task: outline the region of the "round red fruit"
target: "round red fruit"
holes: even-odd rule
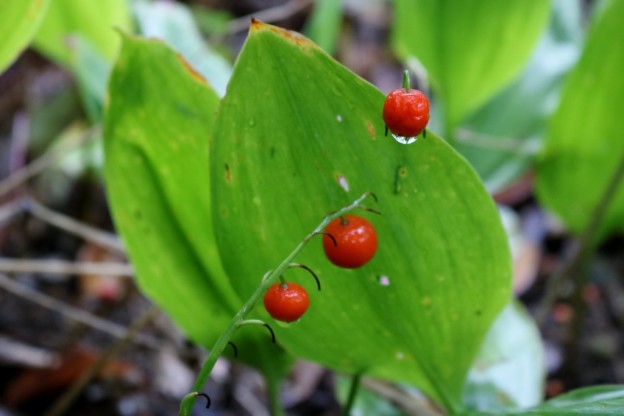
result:
[[[411,89],[407,90],[402,88],[394,90],[388,94],[383,107],[383,118],[386,125],[393,134],[405,137],[414,137],[419,135],[427,126],[429,119],[429,100],[422,92],[416,89]]]
[[[301,286],[295,283],[290,282],[286,284],[278,283],[271,285],[265,294],[263,299],[266,310],[275,320],[286,322],[292,322],[297,320],[307,311],[309,304],[309,299],[307,291]]]
[[[377,234],[372,224],[364,218],[353,215],[346,215],[333,221],[326,227],[325,232],[329,234],[335,239],[335,243],[329,235],[323,235],[323,248],[328,259],[334,264],[340,267],[347,268],[358,268],[370,261],[375,254],[378,246]]]

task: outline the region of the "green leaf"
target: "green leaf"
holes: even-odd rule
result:
[[[3,0],[0,4],[0,74],[4,71],[27,46],[34,35],[46,12],[51,0]]]
[[[458,408],[465,376],[491,323],[510,296],[510,262],[507,241],[495,207],[473,169],[443,141],[430,132],[414,145],[404,146],[385,136],[382,118],[383,94],[329,57],[322,50],[301,35],[255,21],[240,56],[218,114],[211,146],[211,176],[215,230],[222,260],[241,298],[251,295],[263,273],[274,267],[319,223],[325,213],[351,202],[368,190],[376,194],[380,203],[369,202],[383,213],[379,217],[363,212],[378,229],[380,245],[376,258],[360,269],[348,270],[335,267],[324,257],[320,240],[311,242],[297,260],[316,270],[324,288],[318,293],[311,278],[293,270],[286,275],[308,288],[312,304],[303,319],[287,328],[275,327],[279,341],[292,353],[344,372],[365,372],[389,379],[414,383],[451,408]]]
[[[114,30],[115,28],[127,30],[131,27],[130,14],[126,0],[107,0],[95,2],[80,0],[54,0],[34,39],[34,46],[42,53],[62,65],[70,67],[71,55],[70,50],[71,42],[67,37],[71,35],[80,35],[91,43],[99,53],[103,55],[109,62],[114,58],[119,46],[119,39]]]
[[[490,192],[494,192],[505,186],[533,165],[535,157],[546,135],[547,122],[556,108],[562,87],[564,77],[576,62],[580,53],[582,34],[582,9],[579,1],[557,0],[553,2],[553,8],[548,29],[541,38],[532,57],[523,72],[518,78],[465,120],[457,131],[457,140],[454,145],[471,163],[479,173]]]
[[[546,0],[531,1],[519,0],[395,0],[395,24],[393,28],[393,43],[398,54],[404,59],[415,56],[426,69],[433,87],[444,105],[447,126],[452,128],[518,75],[547,24],[550,2]]]
[[[338,37],[341,29],[343,0],[319,0],[314,3],[314,9],[303,31],[308,37],[329,54],[333,54],[335,50]]]
[[[611,415],[622,415],[624,412],[624,386],[620,385],[603,385],[577,389],[550,400],[539,406],[521,411],[502,413],[495,413],[499,415],[532,416],[537,416],[564,415],[568,416]],[[481,416],[492,415],[492,413],[470,413],[469,416]]]
[[[560,105],[552,120],[545,145],[541,154],[538,166],[537,186],[538,196],[544,205],[558,215],[572,232],[580,232],[587,224],[616,167],[624,157],[624,136],[621,123],[621,104],[624,100],[624,78],[621,73],[624,68],[624,27],[621,23],[624,18],[624,1],[611,1],[606,3],[604,9],[592,26],[579,62],[566,81]],[[602,236],[614,230],[622,230],[624,222],[624,186],[620,185],[617,193],[599,227],[598,234]]]
[[[232,71],[230,63],[214,51],[205,43],[189,9],[184,5],[173,2],[154,2],[136,1],[135,9],[141,32],[144,36],[161,38],[182,54],[207,80],[215,91],[221,96],[225,95],[226,86]]]
[[[208,140],[219,100],[216,94],[182,58],[159,41],[124,36],[122,50],[111,75],[104,124],[105,148],[105,175],[108,197],[117,228],[123,239],[137,273],[137,281],[142,291],[167,312],[189,337],[205,346],[211,346],[243,303],[234,292],[220,262],[215,243],[210,212],[211,198],[208,180]],[[246,330],[235,339],[243,360],[260,368],[271,378],[284,371],[285,359],[279,348],[271,344],[267,332]]]
[[[94,47],[88,40],[79,35],[73,37],[72,46],[70,49],[70,62],[75,74],[79,86],[84,107],[92,122],[98,122],[101,120],[106,90],[107,83],[111,65]]]
[[[490,410],[523,408],[537,405],[542,402],[544,378],[544,367],[543,348],[539,332],[534,322],[518,301],[512,301],[500,314],[490,329],[470,373],[464,400],[470,408],[481,410]]]

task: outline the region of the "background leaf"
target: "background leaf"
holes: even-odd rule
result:
[[[571,231],[580,232],[587,223],[617,166],[624,156],[624,135],[619,117],[621,104],[624,100],[624,50],[621,46],[624,41],[624,1],[611,1],[606,3],[604,8],[591,27],[584,50],[579,62],[566,81],[559,108],[553,117],[546,142],[539,159],[537,182],[538,195],[542,203],[560,217]],[[621,185],[602,222],[598,232],[602,235],[617,229],[621,230],[624,223],[624,186]]]
[[[308,37],[329,54],[333,54],[337,45],[338,36],[340,32],[342,20],[342,16],[343,0],[319,0],[314,3],[314,8],[311,15],[304,28],[304,32]]]
[[[624,407],[624,386],[620,385],[605,385],[603,386],[595,386],[577,389],[559,396],[554,399],[548,401],[539,406],[520,411],[504,413],[470,413],[469,416],[483,416],[497,414],[502,415],[527,416],[545,416],[556,415],[577,416],[600,415],[608,416],[611,415],[621,415]]]
[[[519,302],[513,300],[500,314],[490,329],[482,346],[479,354],[469,374],[468,383],[465,395],[465,401],[469,407],[480,410],[489,410],[523,408],[537,405],[542,401],[545,375],[544,368],[543,346],[538,328]]]
[[[96,50],[110,62],[114,58],[119,46],[119,38],[114,29],[130,30],[131,24],[130,14],[126,0],[107,0],[94,2],[79,0],[54,0],[34,39],[34,46],[42,53],[59,64],[70,67],[71,55],[68,42],[68,36],[78,34],[90,42]]]
[[[547,23],[550,2],[546,0],[528,2],[521,0],[500,1],[494,0],[395,0],[395,24],[393,28],[393,45],[401,58],[416,57],[427,70],[431,84],[443,104],[447,126],[453,127],[490,98],[516,76],[522,69]],[[451,132],[447,127],[447,135]]]
[[[0,73],[2,73],[28,45],[32,37],[35,33],[49,6],[51,0],[3,0],[0,4]]]
[[[105,123],[105,176],[109,200],[118,230],[122,236],[137,272],[137,281],[143,292],[167,312],[178,325],[195,341],[205,346],[211,346],[243,303],[234,292],[219,260],[213,234],[213,227],[210,212],[211,200],[208,179],[208,142],[219,97],[180,56],[158,41],[124,37],[123,47],[112,73],[108,91],[110,99],[106,108]],[[284,370],[287,360],[265,332],[246,331],[235,339],[243,359],[255,365],[274,378]]]
[[[535,157],[541,146],[546,134],[547,124],[551,114],[556,110],[564,78],[578,59],[583,38],[581,1],[555,0],[552,4],[552,11],[548,28],[543,34],[532,56],[521,75],[465,120],[456,132],[457,138],[453,146],[466,157],[480,174],[490,192],[499,190],[527,170],[533,167]]]
[[[301,35],[256,22],[240,55],[218,115],[211,148],[211,180],[214,197],[215,230],[221,258],[241,298],[249,297],[264,272],[278,264],[327,212],[347,204],[368,190],[376,193],[383,216],[372,218],[381,242],[377,257],[357,271],[340,269],[330,264],[322,253],[320,239],[304,250],[298,260],[317,271],[324,290],[317,294],[311,278],[290,272],[287,278],[299,281],[311,292],[311,306],[304,319],[289,328],[276,328],[280,342],[295,354],[345,372],[365,372],[387,378],[414,383],[450,407],[458,407],[465,375],[491,322],[508,301],[510,290],[510,261],[507,243],[496,208],[473,170],[454,150],[433,134],[409,147],[383,136],[384,128],[381,113],[384,98],[382,93],[344,68]]]
[[[205,43],[192,15],[188,8],[184,5],[172,2],[153,2],[137,1],[134,8],[136,13],[141,33],[145,36],[160,38],[169,44],[184,56],[208,81],[213,89],[222,97],[225,93],[227,83],[231,74],[231,65],[225,58],[218,54]]]

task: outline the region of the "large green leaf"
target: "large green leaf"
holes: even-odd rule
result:
[[[0,2],[0,72],[1,74],[13,61],[28,45],[32,37],[35,33],[48,8],[50,0],[4,0]]]
[[[108,91],[109,99],[105,109],[105,174],[108,196],[117,228],[123,238],[137,273],[137,280],[142,290],[168,313],[191,338],[205,346],[211,345],[243,303],[234,292],[219,260],[215,243],[210,212],[211,200],[208,177],[208,142],[219,97],[183,59],[160,41],[124,37],[123,47],[112,73]],[[242,359],[260,368],[271,377],[282,372],[284,359],[279,349],[272,345],[267,333],[246,330],[237,340]],[[273,362],[266,359],[264,355],[273,355]]]
[[[127,0],[107,0],[95,2],[80,0],[54,0],[34,39],[34,46],[42,53],[61,64],[70,66],[71,56],[69,35],[80,35],[91,43],[99,53],[103,55],[108,61],[112,61],[118,49],[119,40],[114,28],[128,30],[131,25]]]
[[[299,34],[255,22],[239,57],[216,122],[211,148],[211,179],[217,240],[224,265],[241,297],[249,297],[265,271],[276,266],[319,221],[325,213],[338,208],[370,190],[379,197],[380,218],[365,213],[375,224],[381,242],[376,258],[359,270],[346,270],[335,267],[324,258],[320,241],[312,242],[297,259],[314,269],[323,283],[323,292],[317,293],[310,278],[291,271],[287,278],[300,281],[311,290],[311,308],[300,322],[288,328],[275,328],[280,340],[291,352],[344,372],[367,372],[386,378],[414,383],[450,407],[458,407],[465,376],[493,319],[510,298],[510,262],[507,242],[495,207],[472,168],[442,140],[428,131],[427,138],[407,147],[385,136],[381,114],[383,94],[329,57],[321,49]]]
[[[592,26],[580,61],[566,81],[560,105],[552,120],[545,145],[539,161],[537,183],[538,196],[544,205],[556,213],[573,232],[580,232],[588,222],[616,167],[624,157],[624,134],[621,123],[621,106],[624,101],[624,50],[621,46],[624,42],[624,1],[609,1]],[[624,219],[624,186],[620,186],[616,195],[600,226],[599,235],[617,229],[623,229]]]
[[[595,415],[612,416],[624,414],[624,386],[620,385],[603,385],[577,389],[557,397],[546,402],[541,405],[526,410],[504,413],[495,413],[499,415],[520,416],[584,416]],[[482,416],[493,415],[493,413],[470,413],[471,416]]]
[[[520,0],[395,0],[395,22],[393,34],[393,43],[399,55],[404,58],[416,57],[427,70],[431,83],[444,104],[447,126],[453,127],[502,88],[520,72],[548,21],[549,0],[530,1]]]

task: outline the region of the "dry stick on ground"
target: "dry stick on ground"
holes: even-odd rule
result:
[[[78,308],[66,304],[51,297],[22,285],[16,282],[5,274],[0,273],[0,288],[46,308],[57,312],[67,317],[118,338],[123,338],[126,332],[126,328],[122,326],[98,317]],[[152,349],[158,349],[162,346],[160,341],[150,336],[139,334],[136,338],[136,343]]]
[[[35,160],[15,172],[11,175],[0,182],[0,198],[26,181],[51,166],[67,154],[71,150],[78,147],[99,136],[100,127],[94,127],[87,130],[75,140],[71,140],[55,149],[51,149]]]
[[[561,292],[561,289],[566,279],[571,278],[575,280],[575,291],[580,292],[583,288],[586,278],[585,274],[578,272],[583,270],[593,251],[597,232],[600,224],[606,212],[614,198],[620,184],[624,178],[624,154],[621,159],[609,181],[576,245],[573,248],[570,256],[550,278],[545,295],[541,302],[538,306],[535,314],[535,318],[539,326],[543,328],[554,303]]]
[[[140,330],[157,316],[159,309],[152,305],[148,310],[143,313],[125,332],[123,336],[110,346],[107,350],[103,352],[88,370],[61,396],[44,416],[58,416],[63,415],[86,386],[103,368],[109,360],[113,358],[132,341],[134,337],[139,336],[138,331]]]
[[[41,220],[65,231],[101,246],[117,254],[125,256],[126,255],[124,247],[119,237],[111,233],[106,232],[78,221],[70,217],[53,211],[31,198],[24,198],[24,203],[25,209],[33,215]]]
[[[273,22],[286,19],[301,11],[314,3],[314,0],[292,0],[284,4],[270,8],[265,9],[253,14],[237,18],[230,21],[223,34],[234,34],[248,29],[252,18],[266,22]]]
[[[131,265],[123,263],[109,262],[105,263],[101,262],[74,262],[59,260],[8,259],[7,258],[0,258],[0,272],[5,273],[29,273],[63,275],[96,275],[126,277],[132,277],[135,271]]]
[[[392,403],[398,409],[406,415],[411,416],[439,416],[444,414],[444,411],[435,403],[422,394],[418,396],[413,393],[410,393],[391,383],[373,378],[363,377],[361,382],[362,386]]]

